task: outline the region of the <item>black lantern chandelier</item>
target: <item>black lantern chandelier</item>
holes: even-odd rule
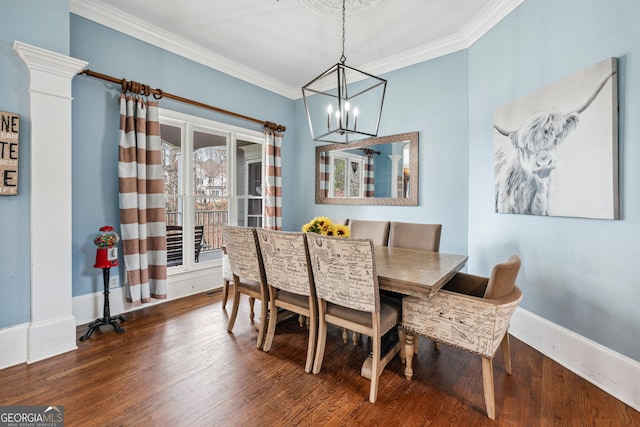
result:
[[[349,143],[367,137],[373,137],[377,136],[384,98],[386,87],[386,80],[345,65],[345,17],[346,13],[345,0],[342,1],[342,54],[339,62],[304,86],[302,90],[312,138],[317,141],[337,143]]]

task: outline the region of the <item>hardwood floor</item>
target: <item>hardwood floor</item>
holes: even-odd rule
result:
[[[301,329],[296,318],[287,319],[278,326],[271,351],[267,353],[254,349],[257,332],[249,322],[247,299],[243,299],[233,335],[226,332],[227,314],[221,307],[221,293],[212,295],[200,294],[129,313],[122,336],[114,333],[112,328],[103,327],[85,342],[78,341],[78,350],[29,365],[24,364],[0,370],[0,405],[64,405],[65,426],[282,426],[286,425],[455,426],[611,426],[640,425],[640,414],[516,339],[512,338],[513,375],[509,378],[504,371],[500,354],[495,361],[496,422],[486,418],[483,396],[480,358],[443,345],[436,352],[431,342],[423,340],[414,361],[414,378],[409,383],[403,376],[404,367],[396,356],[381,375],[377,404],[368,403],[369,381],[359,375],[361,364],[368,352],[366,338],[361,338],[357,346],[342,344],[341,329],[330,328],[322,371],[317,375],[305,374],[306,329]],[[76,328],[78,338],[86,332],[87,325]]]

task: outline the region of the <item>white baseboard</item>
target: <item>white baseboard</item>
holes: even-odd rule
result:
[[[124,286],[110,289],[109,302],[111,315],[117,315],[184,297],[198,293],[222,287],[221,268],[210,268],[184,273],[174,274],[168,277],[168,294],[165,300],[153,299],[148,303],[135,307],[130,303],[126,301],[126,290]],[[101,291],[74,297],[72,301],[72,311],[77,321],[77,325],[85,324],[103,316],[103,306],[104,296]]]
[[[29,323],[24,323],[0,330],[0,347],[3,351],[0,351],[0,369],[16,365],[25,362],[27,359],[27,342]]]
[[[5,328],[0,330],[0,370],[12,366],[22,363],[31,363],[69,351],[76,349],[76,326],[86,324],[103,316],[103,305],[104,297],[102,291],[72,298],[72,310],[73,316],[48,322],[34,323],[25,323]],[[126,302],[126,295],[124,286],[109,290],[110,315],[120,314],[162,303],[209,290],[220,288],[222,284],[221,268],[194,270],[188,273],[174,274],[169,277],[168,292],[168,298],[163,300],[152,299],[152,302],[135,307],[130,303]]]
[[[43,322],[31,322],[28,327],[27,344],[27,363],[32,363],[76,349],[76,319],[72,316],[66,316],[60,318],[48,320]]]
[[[640,363],[545,319],[518,306],[512,318],[509,331],[515,337],[524,342],[573,372],[634,409],[640,411]]]

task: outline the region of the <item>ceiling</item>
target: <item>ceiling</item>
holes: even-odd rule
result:
[[[294,99],[300,98],[302,86],[339,61],[342,52],[342,5],[340,0],[183,0],[70,0],[71,12],[282,95]],[[346,33],[345,48],[346,64],[372,74],[380,74],[430,59],[468,47],[525,0],[346,0]]]

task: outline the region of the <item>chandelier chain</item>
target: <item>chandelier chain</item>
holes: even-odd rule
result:
[[[346,0],[343,0],[342,5],[342,54],[340,60],[340,61],[343,65],[346,61],[345,50],[345,24],[346,8],[345,3],[346,5]]]

